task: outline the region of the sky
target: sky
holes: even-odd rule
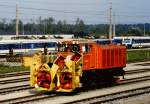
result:
[[[19,9],[19,18],[24,22],[33,21],[37,21],[37,19],[41,16],[43,19],[47,17],[53,17],[57,23],[58,20],[66,20],[68,24],[69,23],[75,23],[76,19],[79,18],[83,20],[86,24],[103,24],[108,23],[108,17],[110,4],[112,3],[112,14],[115,15],[113,20],[114,20],[116,24],[121,24],[146,23],[150,23],[150,8],[149,3],[150,5],[150,0],[0,0],[0,20],[4,19],[9,21],[10,20],[15,18],[16,14],[16,4],[18,5]]]

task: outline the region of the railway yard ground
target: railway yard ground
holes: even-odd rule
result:
[[[28,0],[28,3],[23,0],[0,0],[0,10],[6,10],[1,12],[0,23],[0,104],[150,104],[150,22],[148,13],[150,1],[126,0],[108,0],[84,0],[63,0],[54,0],[56,1],[48,0]]]
[[[35,89],[29,85],[29,72],[27,71],[16,73],[18,72],[6,74],[1,74],[0,77],[0,103],[5,104],[11,103],[15,104],[20,103],[25,103],[48,104],[48,103],[52,104],[67,103],[67,104],[74,103],[84,103],[86,104],[91,103],[95,103],[100,104],[98,103],[115,104],[149,104],[150,102],[149,98],[150,96],[150,61],[145,61],[147,62],[143,62],[133,63],[127,64],[127,67],[123,69],[127,70],[126,71],[125,79],[120,82],[120,84],[107,86],[93,85],[95,86],[88,86],[88,88],[83,88],[78,91],[76,91],[73,93],[68,94],[52,92],[46,93],[48,92],[41,92],[35,91]]]

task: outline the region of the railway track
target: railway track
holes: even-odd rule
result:
[[[45,92],[41,92],[39,93],[35,93],[30,95],[24,96],[19,97],[10,99],[2,100],[0,100],[0,103],[14,103],[12,104],[21,103],[25,103],[30,102],[37,101],[45,99],[50,99],[48,98],[52,99],[51,98],[62,96],[61,95],[56,93],[50,94],[45,94]],[[135,83],[139,83],[145,81],[150,80],[150,76],[144,76],[142,77],[134,78],[125,80],[123,81],[118,85],[114,85],[110,87],[106,87],[108,88],[111,88],[117,86],[127,85]],[[85,90],[84,88],[84,92],[90,91],[92,90],[101,89],[99,88],[101,87],[96,88],[94,87],[94,89],[93,88],[93,87],[89,87]],[[29,87],[28,85],[25,87]],[[6,90],[5,93],[8,91],[5,89]],[[81,92],[83,92],[82,90],[81,88]],[[28,88],[31,89],[33,88]],[[2,91],[1,93],[3,93]]]
[[[83,103],[88,104],[96,104],[107,103],[111,103],[113,101],[119,100],[135,96],[144,94],[149,93],[150,93],[150,86],[146,86],[148,87],[138,88],[137,88],[130,90],[122,91],[114,93],[103,95],[89,98],[85,99],[78,100],[70,102],[64,103],[67,104],[79,104]]]
[[[45,94],[45,92],[39,93],[34,93],[30,95],[20,96],[16,98],[12,98],[3,100],[0,100],[0,103],[24,103],[36,101],[44,99],[49,99],[53,98],[58,97],[61,95],[57,93],[49,94]],[[6,84],[6,85],[10,83],[11,83],[15,85],[15,83],[19,83],[21,82],[28,81],[29,79],[29,77],[21,78],[16,78],[18,77],[26,75],[29,75],[29,71],[25,71],[25,72],[14,73],[10,73],[5,75],[6,74],[1,75],[0,73],[0,78],[7,78],[7,80],[0,81],[0,84]],[[24,84],[26,85],[20,85],[3,88],[0,88],[0,95],[6,95],[10,93],[11,94],[13,92],[21,92],[26,91],[28,92],[33,90],[33,87],[29,87],[31,86],[28,84]],[[108,89],[112,87],[126,85],[135,83],[139,83],[141,82],[150,80],[150,76],[146,75],[148,76],[139,77],[135,78],[126,79],[120,82],[120,84],[116,85],[106,87],[108,88]],[[131,70],[126,71],[126,75],[130,75],[140,73],[146,73],[150,71],[150,69],[148,68],[145,69]],[[83,92],[89,91],[97,89],[101,89],[101,87],[94,87],[94,89],[89,87],[88,89],[82,91],[81,89],[81,92]],[[11,79],[12,78],[14,79]]]
[[[0,95],[5,94],[12,93],[10,92],[20,91],[33,89],[33,87],[32,87],[28,84],[24,85],[16,86],[5,88],[0,89]]]
[[[11,87],[4,88],[0,89],[0,94],[7,94],[15,91],[19,91],[32,89],[35,87],[32,87],[28,84],[24,84],[26,85],[23,85]],[[139,82],[142,81],[150,80],[150,76],[146,76],[142,77],[139,77],[130,79],[126,79],[120,82],[120,84],[124,84],[129,83],[127,84],[131,83],[134,83],[135,81],[135,83],[139,81]],[[90,89],[89,88],[89,90],[90,90]]]
[[[13,77],[26,75],[29,75],[30,72],[28,71],[24,71],[20,72],[17,72],[4,74],[0,74],[0,78]]]
[[[139,69],[126,71],[126,75],[127,73],[128,75],[131,74],[141,73],[148,72],[150,71],[150,68],[146,68],[144,69]]]
[[[32,101],[41,100],[49,98],[56,97],[56,94],[49,94],[51,95],[47,94],[47,95],[43,93],[36,93],[38,94],[34,94],[22,97],[10,99],[2,100],[1,99],[0,103],[6,103],[7,104],[7,103],[11,104],[24,103]]]
[[[22,85],[12,86],[10,87],[0,88],[0,94],[4,94],[13,93],[11,92],[26,90],[33,89],[33,87],[32,87],[28,84],[24,84]],[[129,82],[133,83],[135,79],[135,83],[138,79],[139,81],[150,80],[150,76],[143,76],[145,77],[141,77],[128,79],[123,80],[121,83],[128,83],[126,82],[131,83]],[[14,80],[9,79],[11,80],[0,81],[0,84],[17,83],[25,81],[28,81],[29,79],[29,77],[25,77],[27,78],[14,79]],[[134,70],[128,71],[126,72],[127,76],[129,74],[141,73],[150,71],[150,69],[141,69],[139,70]]]
[[[28,71],[22,71],[24,72],[20,72],[10,73],[4,74],[0,74],[0,78],[14,77],[18,76],[29,75],[31,73]],[[132,72],[135,73],[137,72],[137,70],[131,70],[131,71],[127,72],[127,74],[131,74],[129,73],[131,72],[132,75]],[[148,69],[140,69],[139,71],[144,72],[148,70]],[[149,69],[149,70],[150,70],[150,69]]]
[[[15,83],[18,82],[26,81],[30,78],[29,77],[23,78],[18,78],[16,77],[27,75],[31,74],[30,73],[29,71],[24,71],[22,72],[16,72],[5,74],[0,74],[0,79],[3,78],[1,79],[6,78],[8,79],[4,80],[1,80],[0,83],[1,84]],[[133,74],[138,73],[142,73],[150,71],[150,68],[145,68],[145,69],[131,70],[126,69],[129,71],[126,71],[126,74]],[[138,63],[135,65],[141,65],[142,66],[146,64],[147,65],[149,65],[150,63],[148,62],[144,63]]]
[[[29,77],[24,77],[26,78],[13,79],[4,80],[0,81],[0,84],[4,84],[13,83],[19,82],[28,81],[29,79]]]
[[[23,71],[19,72],[16,72],[4,74],[0,74],[0,78],[13,77],[19,76],[28,75],[30,74],[30,71]],[[148,66],[150,63],[150,62],[145,62],[143,63],[138,63],[134,65]],[[145,70],[149,70],[147,69],[137,69],[140,70],[142,72],[143,71],[144,73],[144,70],[147,71]],[[137,70],[132,70],[135,71]]]
[[[21,78],[17,78],[17,75],[18,76],[22,76],[29,75],[29,72],[24,72],[26,73],[22,72],[20,73],[19,71],[19,73],[15,73],[11,74],[12,73],[4,75],[5,76],[7,76],[8,78],[6,80],[2,80],[1,79],[0,84],[4,84],[13,83],[27,81],[29,80],[29,76]],[[144,69],[132,70],[126,71],[126,75],[140,73],[149,72],[150,70],[150,68],[148,68]],[[12,75],[10,76],[9,77],[6,75]],[[14,78],[15,76],[16,78]],[[4,78],[5,78],[5,77],[4,76]]]
[[[29,75],[31,73],[28,71],[21,71],[23,72],[18,72],[5,74],[0,74],[0,78],[13,77],[20,76]],[[137,73],[150,71],[150,68],[146,68],[142,69],[130,70],[126,71],[126,74],[131,74],[129,73],[133,74],[131,73]],[[142,64],[138,64],[136,65],[141,65],[150,64],[150,63],[146,63]]]

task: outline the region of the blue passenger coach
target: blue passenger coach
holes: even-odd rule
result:
[[[128,48],[146,48],[150,47],[150,36],[141,37],[143,36],[139,37],[141,36],[131,36],[129,37],[115,37],[113,40],[115,43],[124,45]]]
[[[31,50],[44,50],[42,49],[47,48],[49,50],[53,50],[55,47],[58,40],[53,40],[47,39],[49,40],[1,40],[0,43],[0,54],[6,54],[10,52],[12,50],[14,51],[12,52],[18,53],[27,52]]]

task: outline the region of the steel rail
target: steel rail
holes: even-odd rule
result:
[[[2,95],[3,94],[7,94],[12,92],[26,90],[33,89],[35,87],[31,87],[29,84],[25,84],[27,85],[16,86],[4,88],[0,89],[0,94]]]
[[[2,88],[0,90],[0,94],[4,94],[13,92],[14,91],[26,90],[34,88],[29,86],[31,85],[27,84],[26,85],[14,86]],[[138,79],[140,81],[149,80],[150,78],[149,76],[145,76],[143,77],[134,78],[130,79],[126,79],[120,82],[121,83],[127,83],[125,82],[131,83],[128,81],[133,81],[131,82],[132,84],[135,79],[135,83]],[[138,72],[137,70],[130,70],[132,71],[127,71],[126,75],[131,74],[138,73]],[[17,79],[19,80],[15,80],[14,82],[26,81],[26,79],[24,80],[25,79],[21,80]],[[139,73],[141,72],[145,72],[145,70],[146,70],[147,73],[148,70],[141,69],[139,72]],[[13,82],[12,80],[11,84]]]
[[[125,72],[127,75],[132,74],[140,73],[149,72],[150,70],[150,68],[145,68],[143,69],[139,69],[133,70],[129,70]]]
[[[4,84],[13,83],[25,81],[28,81],[29,79],[29,77],[24,78],[12,79],[11,80],[12,76],[10,79],[0,81],[0,84]],[[150,70],[149,68],[145,68],[143,69],[139,69],[126,71],[126,75],[140,73],[149,72]],[[14,75],[14,77],[15,77],[15,76]]]
[[[14,104],[19,103],[26,103],[30,102],[37,101],[45,99],[51,98],[51,94],[49,95],[48,95],[44,93],[39,93],[41,94],[38,94],[27,96],[17,98],[9,99],[4,100],[0,101],[0,103],[10,103]],[[107,88],[111,88],[117,86],[130,84],[142,82],[148,80],[150,80],[150,76],[145,76],[145,78],[143,77],[134,78],[126,80],[117,85],[113,85],[113,86]],[[91,86],[90,89],[88,88],[84,91],[83,92],[91,90],[94,90]],[[56,94],[53,94],[52,98],[53,97],[57,97],[61,95]]]
[[[16,72],[4,74],[0,74],[0,78],[13,77],[18,76],[29,75],[30,72],[28,71],[24,71],[20,72]]]
[[[149,93],[150,93],[150,86],[145,86],[147,87],[137,88],[130,90],[122,91],[109,94],[103,95],[98,96],[84,99],[74,101],[65,103],[63,104],[76,104],[80,103],[79,104],[83,103],[98,104],[104,103],[108,103],[112,101],[123,99],[135,96],[144,94]]]
[[[24,78],[12,79],[4,80],[0,81],[0,84],[6,84],[19,82],[28,81],[29,79],[29,77]]]

